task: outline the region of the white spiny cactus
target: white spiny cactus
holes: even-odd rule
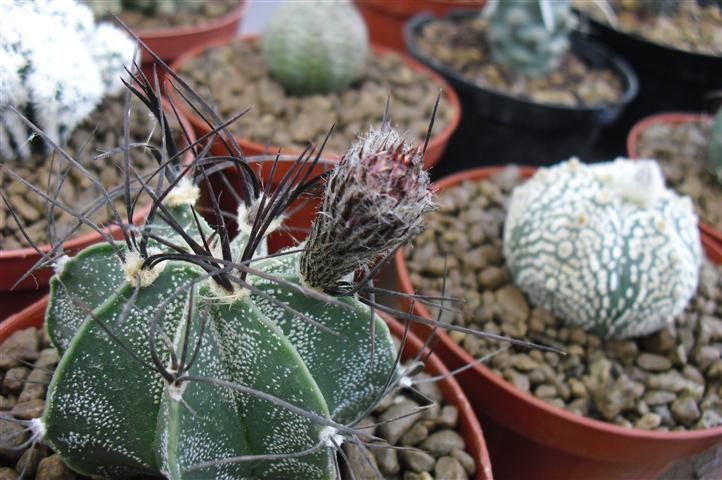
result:
[[[0,71],[3,77],[0,92],[0,155],[4,158],[26,158],[31,154],[28,142],[32,132],[9,107],[14,108],[30,118],[55,142],[63,143],[77,125],[95,109],[105,95],[117,93],[122,85],[120,81],[124,66],[131,62],[135,46],[129,37],[110,25],[94,26],[92,14],[87,7],[70,0],[38,0],[34,2],[17,2],[13,0],[0,0],[0,9],[3,13],[3,20],[0,24]]]

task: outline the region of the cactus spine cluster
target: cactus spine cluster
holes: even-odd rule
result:
[[[355,8],[346,1],[327,2],[315,1],[311,2],[287,2],[277,9],[262,33],[261,45],[265,62],[272,75],[289,93],[302,95],[343,90],[363,75],[369,53],[368,35],[362,18]]]
[[[491,0],[484,12],[488,19],[487,42],[494,60],[525,76],[532,77],[541,77],[547,75],[556,69],[569,46],[568,36],[573,26],[570,0]]]
[[[123,73],[123,67],[132,61],[135,45],[123,32],[109,25],[95,25],[90,9],[72,0],[39,0],[31,2],[18,2],[11,0],[0,0],[3,20],[0,24],[0,72],[3,76],[0,91],[0,154],[3,159],[26,158],[32,153],[29,139],[31,132],[12,109],[19,111],[31,119],[56,143],[62,143],[82,120],[95,109],[105,95],[117,93],[122,85],[120,78]]]
[[[552,167],[540,169],[533,177],[513,191],[505,224],[503,248],[506,260],[515,281],[534,303],[549,309],[558,317],[608,338],[624,338],[648,334],[660,329],[683,311],[697,287],[701,250],[697,221],[689,198],[681,197],[666,187],[659,167],[654,160],[632,161],[625,159],[586,166],[573,159]]]
[[[719,182],[722,183],[722,106],[717,112],[714,118],[712,126],[710,131],[708,143],[708,159],[711,172],[715,175]]]

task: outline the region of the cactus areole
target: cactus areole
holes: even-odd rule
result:
[[[534,303],[549,309],[567,322],[595,332],[607,338],[624,338],[649,334],[661,328],[683,311],[696,289],[701,258],[701,247],[696,218],[689,198],[680,196],[665,187],[660,169],[654,160],[632,161],[625,159],[590,165],[572,159],[552,167],[540,169],[532,178],[515,189],[510,200],[504,231],[504,255],[515,281]]]

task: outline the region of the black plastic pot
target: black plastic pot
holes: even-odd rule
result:
[[[442,65],[421,51],[415,38],[421,27],[437,18],[427,13],[422,13],[412,18],[405,26],[406,47],[411,56],[441,74],[457,92],[462,104],[462,117],[458,130],[451,139],[446,154],[433,173],[437,176],[476,166],[515,163],[530,165],[549,165],[574,155],[588,159],[593,145],[602,128],[613,122],[638,92],[637,76],[626,62],[603,46],[575,32],[571,37],[571,49],[589,65],[609,68],[622,78],[625,91],[619,102],[613,105],[602,105],[578,108],[536,103],[486,88],[465,79],[460,73]],[[453,21],[479,14],[460,11],[450,13],[447,18]]]
[[[591,36],[625,58],[633,67],[639,76],[640,93],[630,104],[613,128],[604,134],[604,138],[612,142],[621,141],[621,136],[629,132],[632,126],[641,119],[656,113],[671,111],[712,111],[714,107],[711,93],[722,91],[722,56],[717,56],[680,50],[649,41],[640,36],[620,31],[580,13],[580,16]]]

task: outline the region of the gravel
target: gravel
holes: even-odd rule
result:
[[[418,292],[430,295],[441,295],[442,275],[431,266],[448,254],[447,296],[464,299],[462,314],[444,313],[443,320],[485,331],[510,335],[563,349],[566,356],[514,347],[493,357],[489,366],[493,372],[516,386],[547,402],[577,414],[619,425],[665,431],[705,429],[722,425],[722,268],[705,260],[700,271],[700,285],[688,308],[668,326],[653,335],[630,340],[606,341],[577,327],[568,327],[546,310],[533,306],[513,283],[501,253],[501,236],[507,199],[513,185],[520,181],[517,168],[509,168],[498,177],[480,182],[465,182],[440,194],[440,210],[427,216],[428,229],[414,241],[415,248],[406,250],[411,282]],[[449,336],[476,358],[497,350],[500,344],[452,331]],[[487,286],[491,268],[505,279]]]
[[[718,230],[722,230],[722,186],[708,168],[707,149],[711,123],[701,118],[697,121],[683,122],[675,125],[669,124],[655,124],[642,131],[638,138],[636,155],[641,158],[653,158],[657,159],[670,186],[680,193],[689,196],[693,201],[696,212],[703,221]]]
[[[456,20],[434,20],[425,25],[416,38],[422,52],[436,62],[459,73],[468,81],[493,90],[539,103],[581,107],[603,103],[615,104],[623,94],[623,82],[612,70],[590,68],[570,50],[564,55],[558,68],[546,77],[530,79],[498,65],[492,59],[486,40],[487,21],[479,16]]]
[[[229,45],[213,48],[183,63],[179,71],[201,95],[213,101],[223,118],[228,118],[247,108],[252,110],[228,127],[235,135],[258,143],[301,152],[311,140],[319,146],[333,124],[334,130],[324,151],[330,154],[341,154],[371,125],[380,126],[384,114],[387,98],[391,97],[391,121],[410,141],[422,144],[439,90],[439,85],[426,75],[409,68],[399,54],[391,52],[380,56],[371,54],[364,77],[343,91],[324,95],[292,96],[285,93],[281,85],[273,79],[266,67],[258,44],[237,39]],[[446,95],[442,95],[433,131],[440,132],[449,124],[454,113]]]
[[[123,175],[118,165],[122,157],[116,154],[113,158],[93,159],[97,154],[122,146],[124,109],[124,95],[106,98],[90,116],[73,132],[64,148],[99,180],[106,189],[122,185]],[[48,206],[41,196],[32,192],[20,182],[3,172],[0,176],[0,184],[17,213],[30,238],[38,245],[49,244],[48,229]],[[53,192],[57,186],[60,168],[67,169],[70,163],[58,154],[36,153],[26,160],[16,160],[0,159],[15,173],[44,192]],[[75,209],[86,207],[102,194],[77,167],[71,166],[57,198],[64,204]],[[0,201],[0,250],[9,250],[30,247],[11,215],[5,203]],[[131,142],[144,142],[150,133],[154,131],[154,141],[161,137],[153,129],[156,123],[139,101],[134,100],[131,121],[130,136]],[[149,153],[137,148],[131,148],[131,163],[138,172],[147,172],[158,167],[157,163]],[[75,223],[75,218],[55,207],[55,225],[58,237],[63,237]],[[104,206],[91,219],[98,224],[107,225],[112,218],[112,212]],[[121,215],[125,213],[124,201],[121,197],[114,203]],[[83,224],[73,236],[94,231]],[[52,188],[47,188],[50,175],[52,179]]]
[[[121,12],[119,16],[131,29],[138,32],[160,28],[177,27],[197,27],[220,18],[229,13],[240,4],[240,0],[214,0],[203,2],[194,2],[201,4],[198,11],[185,11],[181,9],[172,15],[148,15],[142,12],[129,10]],[[103,19],[103,20],[112,21],[112,17]]]

